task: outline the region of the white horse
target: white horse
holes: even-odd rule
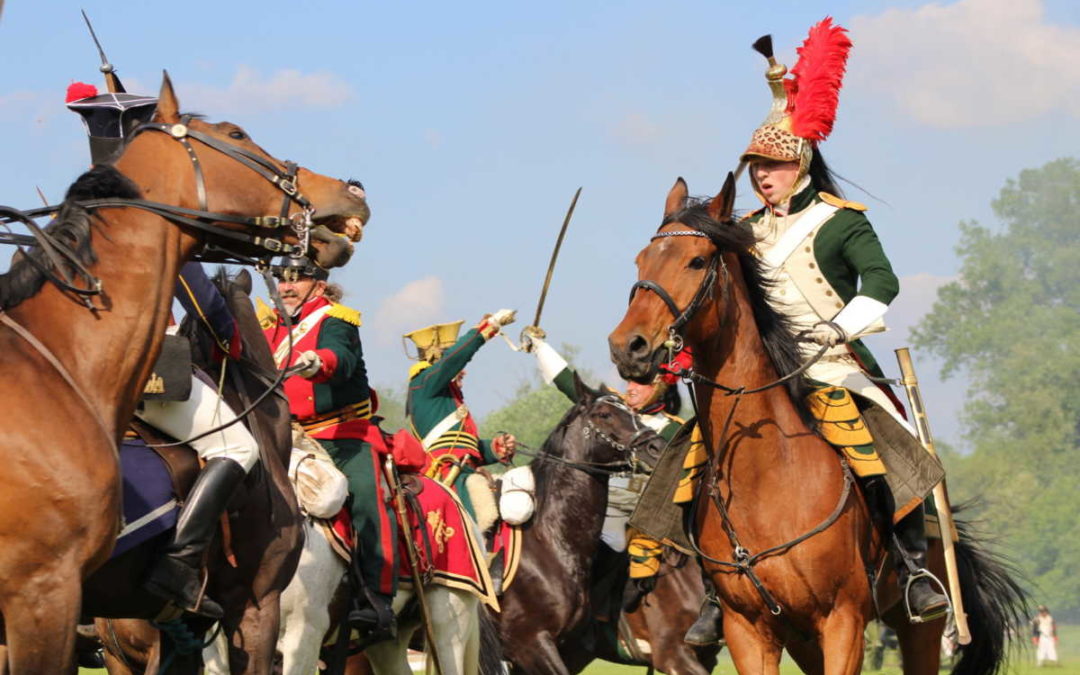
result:
[[[310,675],[316,672],[321,648],[331,631],[330,604],[345,582],[346,563],[332,548],[317,523],[309,516],[304,523],[304,546],[295,575],[281,595],[281,622],[278,647],[283,659],[283,675]],[[435,583],[425,585],[425,596],[431,615],[435,643],[443,675],[473,675],[479,672],[480,632],[480,601],[473,593]],[[422,625],[415,610],[410,618],[399,620],[397,638],[372,645],[364,652],[377,675],[413,675],[407,658],[410,639]],[[203,652],[207,675],[226,675],[229,671],[222,655],[226,653],[224,640],[220,638]],[[392,602],[394,611],[398,616],[413,596],[412,590],[401,588]]]

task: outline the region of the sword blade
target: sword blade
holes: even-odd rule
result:
[[[549,288],[552,278],[554,269],[568,226],[573,214],[582,189],[580,186],[576,192],[569,207],[565,217],[554,248],[551,257],[539,299],[534,319],[531,325],[538,327]]]
[[[108,60],[101,44],[85,11],[81,10],[82,15],[97,49],[99,53],[100,59],[102,64],[100,68],[104,76],[108,90],[112,93],[124,93],[125,90],[115,73],[112,65]]]

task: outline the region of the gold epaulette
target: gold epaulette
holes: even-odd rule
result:
[[[846,208],[858,211],[866,211],[868,207],[865,205],[858,202],[845,200],[829,193],[823,191],[818,193],[819,197],[826,203],[839,208]]]
[[[353,309],[337,303],[332,303],[330,308],[327,312],[327,316],[339,319],[356,326],[361,326],[362,324],[360,311]]]
[[[432,366],[432,363],[425,361],[419,361],[411,366],[409,370],[409,379],[412,379],[421,372],[426,369]]]
[[[754,211],[747,213],[740,218],[739,217],[739,222],[745,221],[764,211],[766,209],[763,207]]]
[[[262,329],[265,330],[275,325],[278,318],[276,312],[272,309],[260,298],[256,298],[255,305],[256,315]]]

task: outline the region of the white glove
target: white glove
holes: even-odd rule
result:
[[[505,326],[514,322],[516,318],[516,310],[506,309],[501,309],[489,316],[489,321],[500,326]]]
[[[320,356],[314,351],[308,350],[300,354],[297,358],[293,367],[298,369],[296,374],[305,378],[310,378],[316,375],[320,371],[323,362]]]
[[[533,353],[538,342],[542,342],[547,335],[542,329],[536,326],[526,326],[523,330],[520,337],[520,346],[521,350],[527,353]]]
[[[809,330],[803,333],[803,338],[823,346],[830,347],[847,342],[847,336],[841,328],[833,323],[822,322],[817,324]]]

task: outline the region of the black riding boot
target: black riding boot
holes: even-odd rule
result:
[[[699,616],[684,636],[684,642],[693,646],[699,647],[715,645],[723,641],[722,613],[711,578],[703,572],[702,577],[705,588],[705,595]]]
[[[369,644],[396,637],[396,621],[392,606],[393,597],[379,593],[361,591],[358,598],[359,606],[350,611],[347,618],[347,623],[364,634],[365,642]]]
[[[926,563],[927,543],[924,530],[923,509],[921,505],[896,524],[891,538],[893,553],[896,557],[900,590],[908,605],[909,615],[915,623],[931,621],[946,614],[949,607],[948,598],[937,590],[926,571]]]
[[[203,587],[200,575],[203,555],[217,528],[220,517],[235,489],[243,480],[246,474],[242,466],[232,459],[220,457],[208,460],[198,477],[182,508],[176,528],[174,540],[167,548],[164,556],[154,566],[145,584],[147,590],[174,603],[185,611],[215,619],[222,618],[223,610],[217,603],[201,595]]]

